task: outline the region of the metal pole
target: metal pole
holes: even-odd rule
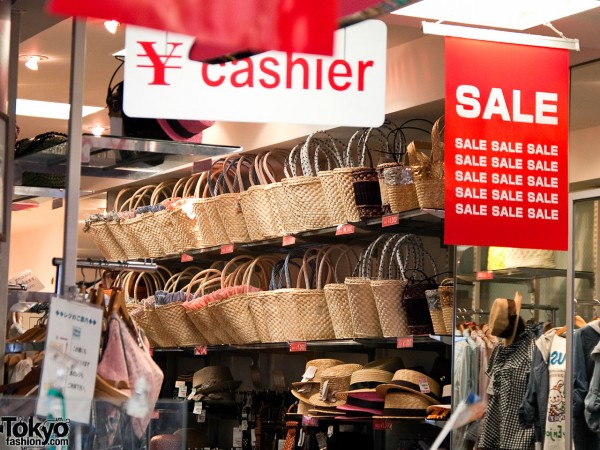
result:
[[[63,252],[63,264],[61,282],[58,292],[60,296],[73,297],[76,292],[76,275],[78,216],[81,164],[83,91],[85,60],[85,40],[86,22],[82,19],[73,18],[72,31],[70,83],[70,114],[68,132],[69,137],[65,201],[65,214]]]
[[[16,135],[16,104],[18,80],[18,57],[21,11],[11,11],[10,2],[0,2],[0,18],[10,24],[10,45],[8,67],[8,103],[7,107],[8,123],[6,133],[6,143],[0,143],[0,146],[6,144],[6,150],[3,155],[4,159],[4,174],[0,173],[4,180],[4,188],[2,201],[4,209],[3,213],[5,240],[0,243],[0,298],[4,299],[0,304],[0,323],[6,324],[8,315],[8,287],[11,220],[11,209],[14,175],[14,154]],[[0,356],[3,361],[5,350],[5,333],[0,333]],[[0,367],[0,385],[4,379],[4,366],[3,363]]]
[[[566,338],[566,354],[565,387],[566,421],[565,434],[565,448],[569,450],[572,446],[573,432],[573,397],[572,393],[573,387],[573,333],[574,319],[573,315],[574,309],[573,305],[574,293],[575,258],[574,249],[575,235],[574,226],[574,217],[575,199],[570,194],[568,209],[568,253],[566,277],[566,325],[567,329]]]

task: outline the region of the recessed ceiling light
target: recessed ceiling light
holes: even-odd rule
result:
[[[49,57],[42,55],[20,55],[19,58],[20,60],[25,61],[25,66],[29,69],[33,71],[37,71],[39,67],[38,64],[41,61],[45,61],[49,59]]]
[[[107,129],[107,128],[100,125],[94,125],[96,126],[88,127],[88,128],[92,133],[93,135],[97,137],[102,136],[102,135]]]
[[[392,14],[456,23],[517,30],[524,30],[568,16],[599,7],[600,2],[592,0],[488,0],[423,0],[396,10]]]
[[[47,118],[65,120],[69,120],[70,108],[70,104],[22,99],[17,99],[16,104],[16,111],[17,115],[26,116]],[[83,112],[82,117],[84,117],[102,110],[105,107],[91,106],[83,106]]]

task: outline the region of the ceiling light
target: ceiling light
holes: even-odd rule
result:
[[[112,34],[115,34],[117,30],[121,23],[115,20],[107,20],[109,21],[105,21],[104,24],[105,28]]]
[[[50,102],[22,99],[17,99],[16,104],[16,111],[17,115],[26,116],[48,118],[55,119],[68,120],[70,113],[70,104],[64,103]],[[83,106],[83,110],[82,117],[84,117],[102,110],[105,107],[89,106]]]
[[[441,0],[422,0],[394,11],[393,14],[435,20],[439,21],[508,29],[523,30],[591,9],[599,7],[600,2],[592,0]]]
[[[87,128],[92,132],[93,135],[97,137],[102,136],[102,135],[107,128],[100,125],[97,125],[95,126]]]
[[[21,55],[20,58],[21,60],[25,61],[25,66],[29,69],[35,71],[37,71],[39,67],[38,66],[38,62],[40,61],[44,61],[50,59],[46,56],[42,55]]]

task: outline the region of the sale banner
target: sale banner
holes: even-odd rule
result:
[[[568,250],[568,155],[569,55],[567,50],[446,37],[445,50],[446,97],[444,138],[445,156],[445,245],[497,246],[557,250]]]

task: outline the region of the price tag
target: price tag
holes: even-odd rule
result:
[[[160,412],[157,410],[153,410],[151,417],[151,419],[158,420],[156,419],[160,419]]]
[[[233,430],[233,439],[232,443],[234,448],[242,448],[243,442],[243,436],[242,429],[239,427],[234,427]]]
[[[246,420],[242,420],[240,427],[241,430],[244,431],[248,430],[248,421]]]
[[[201,414],[196,415],[198,424],[199,423],[205,423],[206,421],[206,410],[203,410],[201,413]]]
[[[421,378],[419,382],[419,387],[421,392],[426,394],[431,392],[429,384],[426,378]]]
[[[414,344],[414,338],[411,334],[411,336],[399,337],[397,339],[397,348],[413,348]]]
[[[203,411],[203,405],[201,401],[198,401],[194,403],[193,414],[201,414]]]
[[[494,275],[492,271],[480,271],[476,273],[476,280],[480,281],[483,280],[492,280],[494,277]]]
[[[193,256],[183,253],[181,256],[181,261],[182,263],[189,262],[193,261]]]
[[[287,235],[282,237],[282,246],[290,246],[295,244],[296,240],[295,236]]]
[[[196,394],[196,388],[194,387],[192,387],[189,394],[188,393],[187,400],[192,400],[193,398]]]
[[[184,386],[185,386],[185,381],[179,381],[179,380],[175,382],[175,388],[178,389]]]
[[[234,252],[234,244],[225,244],[227,245],[222,245],[220,249],[220,254],[229,254]]]
[[[309,416],[303,416],[302,419],[302,424],[303,426],[312,427],[316,427],[319,425],[319,421],[317,418]]]
[[[382,227],[387,227],[397,225],[399,224],[399,215],[397,214],[392,214],[390,215],[386,215],[382,217]]]
[[[307,350],[307,343],[304,341],[293,341],[295,342],[290,342],[290,352],[306,352]]]
[[[373,422],[373,429],[376,430],[391,430],[392,428],[392,421],[385,419],[374,419]]]
[[[208,347],[204,345],[205,346],[196,346],[194,349],[194,355],[197,356],[207,355],[208,351]]]
[[[178,397],[181,398],[186,398],[187,396],[187,386],[185,385],[180,387],[179,388]]]
[[[338,225],[336,231],[336,236],[353,234],[355,232],[355,228],[354,225],[350,224],[344,224],[342,225]]]
[[[192,165],[192,175],[200,173],[205,172],[211,169],[212,165],[212,159],[209,158],[198,161],[194,161]]]

